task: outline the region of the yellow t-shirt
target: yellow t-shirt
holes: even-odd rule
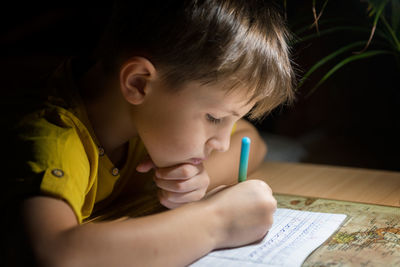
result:
[[[116,168],[107,156],[105,151],[100,145],[89,122],[84,106],[73,83],[69,63],[69,61],[56,72],[52,83],[52,92],[58,92],[61,96],[51,96],[43,108],[25,117],[19,125],[19,136],[24,154],[20,157],[24,159],[23,173],[20,171],[17,178],[22,188],[24,183],[36,184],[38,188],[34,189],[35,193],[52,196],[65,200],[71,207],[80,223],[91,215],[95,206],[105,206],[121,193],[125,187],[130,187],[130,191],[142,192],[144,187],[149,189],[150,174],[141,174],[136,172],[135,167],[146,157],[146,151],[140,139],[136,137],[129,141],[129,147],[125,164],[121,169]],[[32,176],[37,181],[32,182]]]

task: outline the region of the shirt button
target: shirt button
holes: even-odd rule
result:
[[[63,177],[64,176],[64,172],[60,169],[53,169],[51,172],[53,175],[59,178]]]
[[[98,147],[98,151],[100,152],[98,152],[100,156],[103,156],[105,153],[105,151],[103,147]]]
[[[113,168],[111,172],[113,176],[117,176],[119,173],[119,169],[115,167],[116,168]]]

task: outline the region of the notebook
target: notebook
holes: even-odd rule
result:
[[[265,237],[259,242],[245,246],[231,249],[216,250],[201,258],[189,266],[196,267],[209,267],[228,266],[232,267],[281,266],[289,267],[301,265],[307,257],[334,233],[338,230],[346,218],[346,214],[339,214],[315,212],[278,208],[274,215],[274,222],[271,228]]]

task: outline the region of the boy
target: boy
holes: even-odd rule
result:
[[[286,30],[280,17],[268,3],[254,0],[227,0],[189,1],[147,1],[139,4],[132,1],[117,1],[111,21],[98,48],[89,59],[72,59],[62,65],[50,80],[45,105],[24,118],[19,125],[20,146],[18,160],[21,166],[15,178],[18,196],[23,199],[21,206],[22,219],[36,262],[44,266],[178,266],[187,265],[214,249],[244,245],[262,238],[271,226],[276,203],[270,188],[262,181],[252,180],[222,189],[220,186],[236,184],[239,148],[241,136],[247,135],[252,138],[249,171],[253,170],[264,158],[266,148],[254,127],[241,118],[247,114],[252,118],[259,118],[278,105],[292,98],[292,72],[286,44]],[[148,187],[149,178],[157,186],[159,202],[171,210],[154,215],[120,221],[82,224],[96,209],[111,205],[113,200],[123,195],[142,194]]]

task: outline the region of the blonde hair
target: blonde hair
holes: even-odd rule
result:
[[[96,55],[109,70],[114,68],[130,57],[139,55],[149,58],[160,71],[165,81],[173,88],[179,88],[180,84],[189,81],[200,81],[206,83],[225,81],[230,84],[230,88],[243,87],[248,88],[250,94],[249,101],[257,100],[257,104],[250,112],[249,117],[253,119],[260,118],[280,104],[294,100],[294,93],[293,89],[295,78],[290,58],[289,48],[287,43],[289,35],[283,19],[275,7],[269,1],[255,0],[197,0],[173,1],[147,0],[139,4],[134,1],[121,0],[116,2],[113,15],[108,28],[98,49]]]

